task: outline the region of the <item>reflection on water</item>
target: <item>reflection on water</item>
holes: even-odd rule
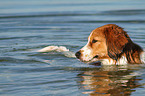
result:
[[[100,68],[99,68],[96,70],[89,70],[81,72],[78,76],[79,78],[78,82],[80,85],[80,90],[83,90],[82,94],[88,94],[90,96],[127,96],[131,95],[131,93],[135,91],[134,87],[135,88],[141,87],[141,85],[137,82],[143,79],[138,78],[140,77],[136,75],[139,74],[133,71],[138,69],[132,69],[127,66],[104,66]]]

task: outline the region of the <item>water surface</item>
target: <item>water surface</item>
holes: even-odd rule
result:
[[[5,0],[0,2],[0,94],[3,96],[71,96],[105,96],[109,95],[114,96],[145,96],[145,66],[142,64],[138,65],[116,66],[95,66],[86,64],[80,61],[73,57],[66,56],[64,53],[55,51],[41,53],[36,51],[47,46],[63,46],[70,50],[71,52],[75,52],[85,45],[87,42],[87,38],[92,30],[103,25],[111,23],[116,24],[124,28],[125,31],[127,31],[133,41],[141,46],[145,49],[145,0],[108,0],[50,0]]]

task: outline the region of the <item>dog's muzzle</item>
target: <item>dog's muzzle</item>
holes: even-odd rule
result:
[[[80,59],[81,53],[80,51],[79,51],[75,53],[75,56],[79,59]]]

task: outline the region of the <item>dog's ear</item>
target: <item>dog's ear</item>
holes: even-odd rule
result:
[[[108,53],[109,57],[117,61],[118,58],[123,51],[123,49],[127,43],[128,43],[130,39],[126,32],[120,27],[116,25],[109,25],[104,29],[104,33],[106,37],[106,41],[108,49]]]

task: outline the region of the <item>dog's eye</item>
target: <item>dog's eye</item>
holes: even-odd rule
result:
[[[93,40],[92,43],[94,43],[98,42],[98,40]]]

